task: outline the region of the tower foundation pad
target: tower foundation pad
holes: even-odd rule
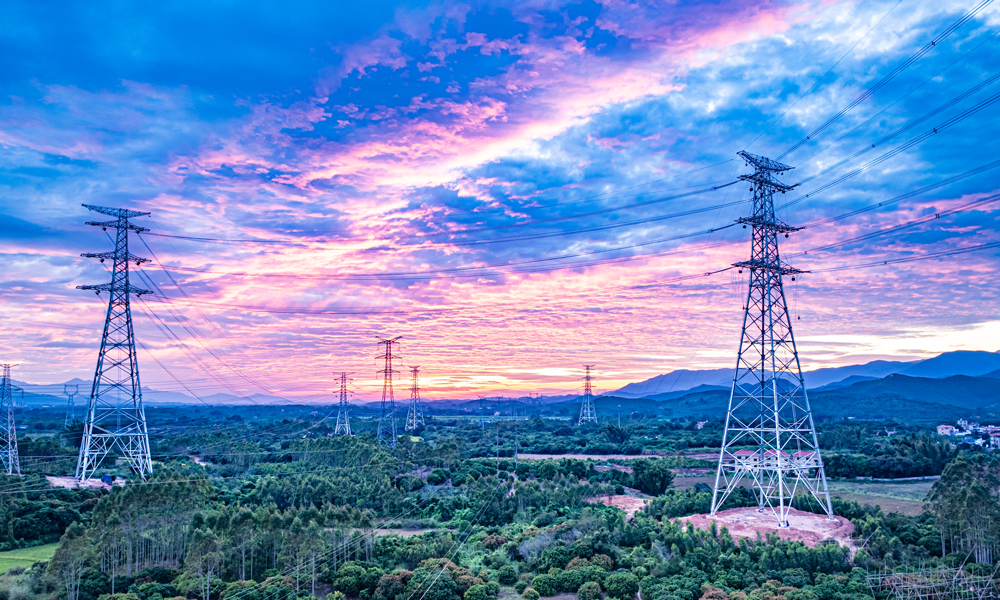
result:
[[[759,533],[762,538],[770,533],[777,534],[781,539],[802,542],[808,546],[813,547],[825,540],[833,540],[839,544],[855,550],[851,536],[854,526],[847,518],[836,516],[833,521],[823,514],[815,514],[794,509],[790,509],[788,517],[789,527],[779,529],[777,516],[771,511],[760,512],[754,507],[729,509],[718,512],[715,517],[705,514],[698,514],[676,519],[685,527],[689,522],[696,528],[708,530],[713,520],[719,531],[724,525],[734,539],[745,537],[755,539]]]

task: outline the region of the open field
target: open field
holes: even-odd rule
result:
[[[58,544],[48,544],[46,545],[4,552],[0,552],[0,574],[5,573],[10,569],[16,567],[22,567],[26,568],[30,567],[33,563],[41,561],[48,561],[53,555]]]
[[[831,495],[850,501],[856,501],[860,504],[870,506],[878,505],[885,513],[896,512],[912,516],[918,515],[922,512],[923,501],[934,482],[930,481],[920,481],[895,483],[860,481],[830,481],[828,485]],[[675,477],[674,488],[683,489],[691,488],[700,483],[713,487],[715,479],[714,475],[707,476]]]
[[[924,499],[935,481],[922,481],[899,483],[853,481],[832,481],[828,483],[831,495],[838,496],[844,500],[852,500],[864,505],[878,505],[884,513],[897,512],[907,515],[914,516],[921,513]]]

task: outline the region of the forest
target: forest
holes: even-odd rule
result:
[[[643,417],[579,426],[565,420],[536,417],[504,421],[435,417],[390,449],[375,443],[371,420],[357,419],[354,437],[333,437],[330,423],[312,411],[273,412],[268,418],[244,419],[247,408],[164,409],[153,425],[154,473],[148,481],[135,480],[124,466],[108,464],[102,471],[126,478],[127,485],[108,489],[52,488],[44,477],[72,472],[80,423],[56,428],[57,415],[38,410],[31,418],[32,429],[20,442],[24,476],[0,480],[0,551],[53,547],[52,558],[0,574],[0,600],[503,600],[548,598],[674,600],[859,600],[872,597],[867,571],[921,564],[991,571],[1000,534],[1000,462],[977,446],[954,447],[923,429],[895,423],[847,421],[820,425],[819,434],[829,478],[938,476],[919,516],[882,511],[878,506],[834,498],[834,510],[854,524],[852,548],[824,542],[813,547],[772,536],[735,538],[725,528],[704,530],[682,525],[677,518],[708,511],[711,496],[706,485],[683,486],[684,478],[711,470],[722,424],[668,421]],[[632,516],[607,503],[615,496],[633,496],[645,504]],[[754,506],[751,495],[735,493],[726,506]],[[613,455],[618,458],[540,458],[544,454]],[[793,504],[802,511],[820,510],[802,495]]]

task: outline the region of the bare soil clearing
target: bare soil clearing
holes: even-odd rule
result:
[[[543,454],[529,454],[519,453],[517,458],[528,460],[551,460],[566,459],[589,460],[601,461],[614,460],[633,460],[642,458],[675,456],[675,455],[663,453],[657,453],[638,455],[608,454],[604,455],[592,454],[563,454],[559,455]]]
[[[77,489],[80,487],[74,477],[50,476],[45,477],[53,487],[59,487],[69,489]],[[105,489],[110,490],[112,486],[95,479],[89,479],[84,482],[83,487],[88,488]]]
[[[598,503],[619,508],[626,514],[626,520],[631,520],[637,511],[642,510],[651,501],[647,498],[643,498],[629,495],[615,495],[609,496],[605,495],[589,499],[588,502]]]
[[[834,522],[824,516],[793,509],[789,513],[789,528],[779,529],[777,519],[771,511],[759,513],[755,507],[731,509],[719,512],[714,518],[706,514],[699,514],[677,519],[683,523],[692,523],[695,527],[708,530],[711,522],[715,521],[717,527],[726,526],[733,538],[746,537],[755,538],[759,534],[775,533],[782,539],[802,542],[808,546],[813,547],[823,540],[832,539],[843,545],[853,549],[854,547],[850,536],[854,528],[850,521],[842,517],[836,517]]]

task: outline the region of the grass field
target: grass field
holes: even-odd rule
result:
[[[0,574],[5,573],[10,569],[16,567],[29,567],[36,562],[50,560],[56,550],[57,544],[46,545],[4,552],[0,552]]]
[[[833,481],[828,483],[831,495],[838,496],[844,500],[853,500],[863,505],[878,505],[884,513],[896,512],[913,516],[921,514],[924,499],[935,481],[922,481],[899,483],[869,482],[861,481]]]
[[[924,499],[934,482],[930,481],[920,481],[900,483],[892,483],[861,481],[830,481],[828,485],[831,496],[837,496],[844,500],[855,501],[862,505],[871,506],[878,505],[884,513],[897,512],[907,515],[914,516],[921,514]],[[704,483],[710,487],[714,485],[715,476],[676,477],[673,484],[675,488],[684,489],[692,487],[699,483]]]

